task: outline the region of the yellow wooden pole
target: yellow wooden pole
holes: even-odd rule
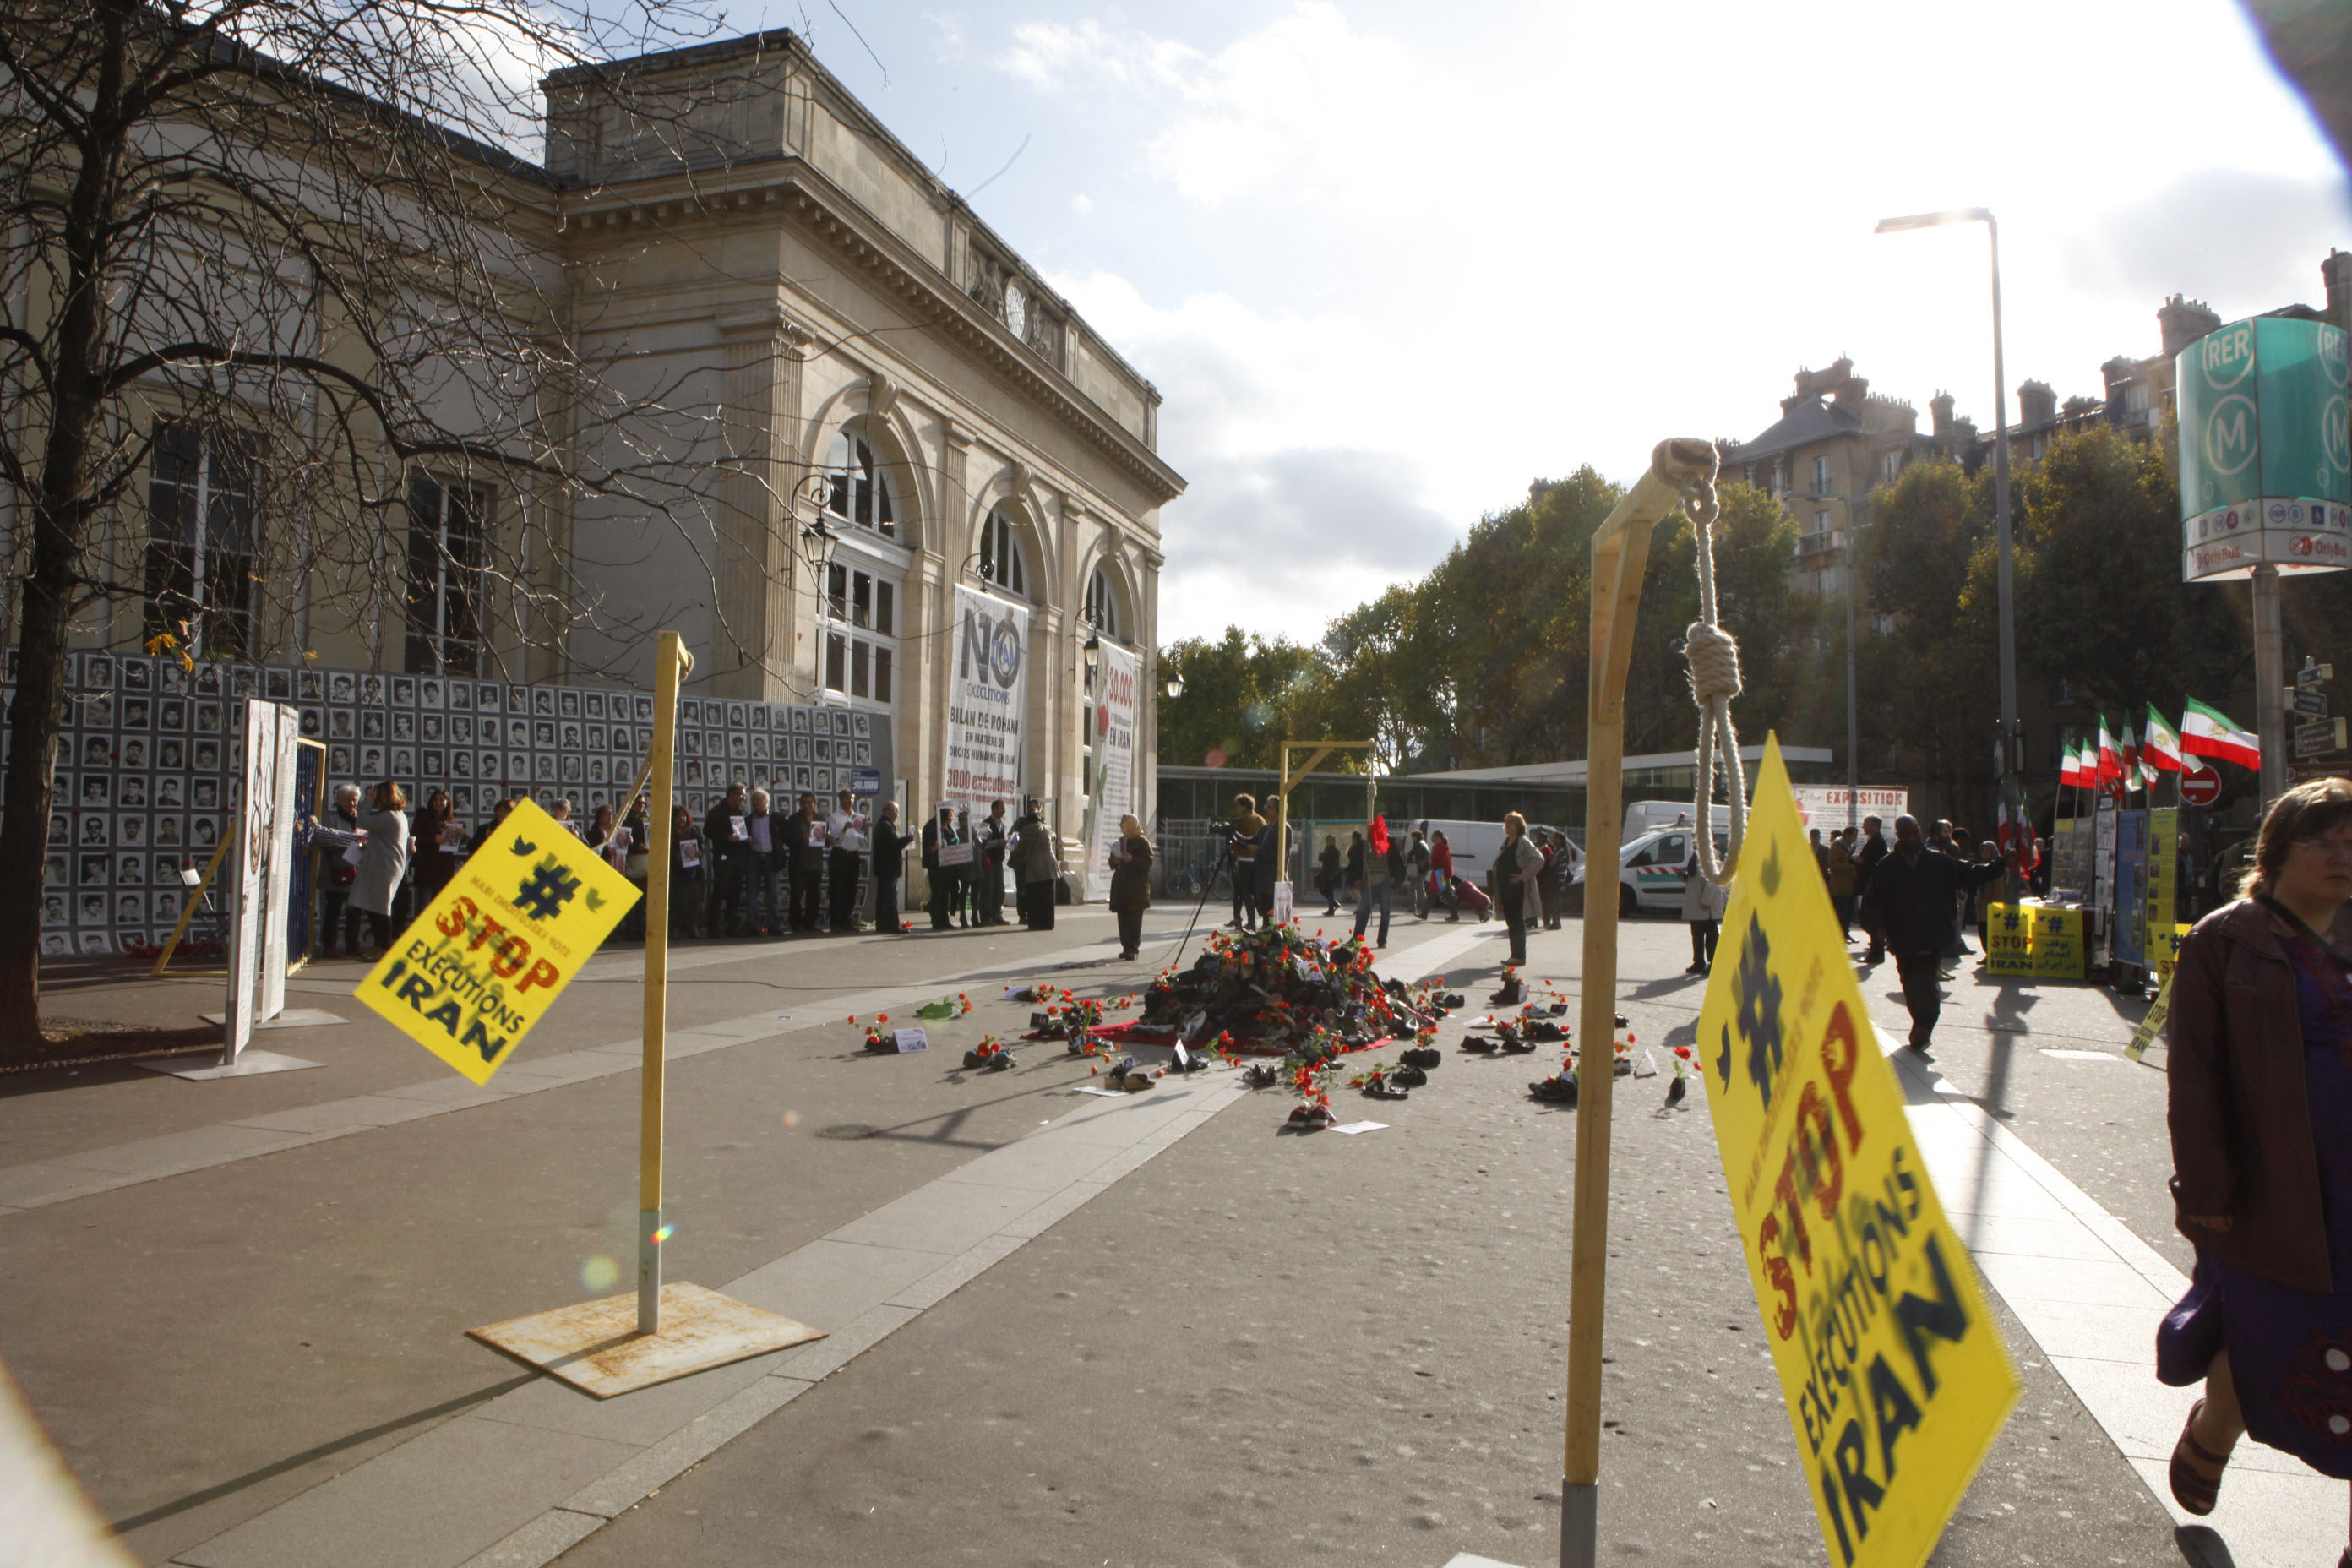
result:
[[[1596,1559],[1601,1391],[1618,924],[1617,849],[1622,827],[1623,696],[1652,530],[1681,501],[1682,485],[1714,472],[1715,449],[1706,441],[1671,440],[1655,448],[1651,469],[1621,501],[1593,537],[1587,790],[1585,902],[1578,1050],[1580,1067],[1570,1310],[1570,1313],[1560,1561],[1564,1568],[1592,1568]]]
[[[232,819],[222,837],[201,880],[187,892],[180,917],[170,938],[159,952],[151,971],[152,975],[161,976],[192,921],[193,917],[217,872],[236,832],[236,821]]]
[[[648,838],[644,987],[638,1297],[638,1333],[648,1336],[659,1332],[661,1274],[659,1249],[663,1241],[663,1159],[666,1079],[666,1002],[675,735],[681,677],[692,668],[692,659],[677,632],[658,633],[654,741],[648,768],[652,788],[646,826]]]

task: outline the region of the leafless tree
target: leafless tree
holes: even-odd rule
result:
[[[39,1037],[37,921],[69,643],[89,616],[138,603],[152,646],[202,657],[285,658],[310,645],[314,618],[479,650],[479,658],[551,642],[601,608],[579,581],[566,521],[584,496],[641,509],[649,548],[665,523],[716,563],[709,464],[684,473],[677,458],[714,410],[635,384],[625,397],[572,343],[578,299],[544,230],[548,176],[509,148],[535,147],[543,74],[694,41],[714,24],[691,0],[229,0],[194,5],[122,0],[15,0],[0,20],[0,542],[15,575],[16,668],[0,852],[1,1051],[32,1049]],[[407,526],[416,475],[427,468],[443,481],[494,480],[508,501],[492,536],[465,521],[436,534]],[[462,575],[464,614],[418,627],[406,603],[418,573]],[[640,126],[693,122],[674,104],[633,108]]]

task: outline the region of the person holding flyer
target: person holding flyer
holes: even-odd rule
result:
[[[830,880],[830,923],[832,931],[855,933],[863,930],[856,916],[856,907],[863,879],[865,856],[868,844],[868,818],[856,809],[853,793],[845,789],[838,793],[836,809],[828,815],[824,827],[829,847],[828,873]]]

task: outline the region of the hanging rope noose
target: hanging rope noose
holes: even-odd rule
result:
[[[1693,694],[1700,714],[1696,754],[1694,813],[1699,869],[1712,885],[1727,887],[1734,875],[1744,837],[1746,787],[1737,733],[1728,706],[1741,689],[1737,640],[1719,627],[1711,531],[1719,516],[1718,497],[1711,472],[1685,484],[1682,491],[1695,534],[1695,558],[1700,594],[1699,618],[1685,630],[1685,649]],[[1729,797],[1728,855],[1717,863],[1712,832],[1711,803],[1718,754]]]

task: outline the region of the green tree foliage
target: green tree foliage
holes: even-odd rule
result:
[[[1184,697],[1162,707],[1162,757],[1192,765],[1219,752],[1231,764],[1273,767],[1279,738],[1372,738],[1376,767],[1397,772],[1580,758],[1586,752],[1591,537],[1622,493],[1588,466],[1560,482],[1537,481],[1525,502],[1482,519],[1436,568],[1339,618],[1310,648],[1229,630],[1220,641],[1181,643],[1163,656],[1183,673]],[[2058,439],[2040,462],[2017,468],[2013,500],[2021,707],[2028,738],[2028,787],[2047,809],[2061,732],[2103,710],[2120,721],[2148,700],[2174,711],[2185,692],[2251,710],[2244,588],[2180,583],[2176,465],[2167,442],[2139,446],[2103,427]],[[1862,777],[1910,784],[1920,811],[1982,825],[1990,819],[1999,706],[1996,568],[1991,477],[1945,459],[1916,462],[1872,497],[1857,537],[1857,703]],[[1740,642],[1745,689],[1734,710],[1744,737],[1845,750],[1845,605],[1842,595],[1818,595],[1791,574],[1800,524],[1768,492],[1727,485],[1714,543],[1721,622]],[[1677,514],[1654,534],[1627,683],[1628,752],[1686,751],[1696,725],[1679,642],[1698,610],[1692,527]],[[2352,573],[2290,580],[2286,598],[2291,662],[2306,651],[2352,668]],[[2053,703],[2061,679],[2073,703]]]
[[[2052,677],[2066,679],[2080,694],[2080,701],[2117,720],[2137,719],[2147,700],[2175,711],[2185,690],[2215,700],[2241,683],[2251,664],[2251,644],[2243,626],[2245,589],[2181,581],[2181,534],[2176,468],[2161,447],[2138,444],[2104,428],[2058,441],[2042,462],[2018,474],[2015,495],[2018,642],[2021,661]]]
[[[1989,476],[1969,477],[1953,461],[1912,463],[1895,483],[1874,493],[1871,520],[1855,545],[1864,615],[1888,616],[1893,629],[1874,636],[1866,622],[1858,628],[1857,658],[1863,778],[1904,779],[1921,795],[1922,809],[1958,810],[1958,803],[1990,798],[1994,774],[1999,696],[1991,483]]]
[[[1282,638],[1271,640],[1230,626],[1220,639],[1186,638],[1160,651],[1161,674],[1181,677],[1183,694],[1173,700],[1162,698],[1159,709],[1159,757],[1167,765],[1275,768],[1279,741],[1308,736],[1323,673],[1313,650]]]

